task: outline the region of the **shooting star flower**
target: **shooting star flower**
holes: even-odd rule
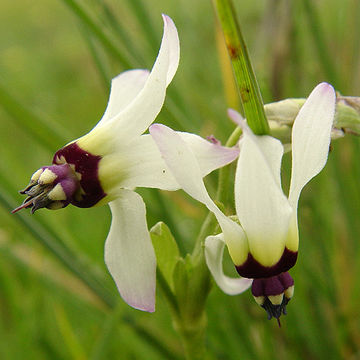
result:
[[[232,295],[244,292],[252,283],[252,292],[256,300],[268,313],[269,318],[274,317],[278,319],[286,310],[286,306],[293,293],[293,280],[287,271],[296,264],[298,249],[298,233],[297,214],[298,200],[303,187],[322,170],[327,160],[335,108],[335,92],[329,84],[323,83],[315,88],[301,109],[294,123],[292,133],[292,172],[289,198],[282,192],[280,171],[283,147],[280,141],[269,136],[256,136],[235,111],[230,111],[230,117],[239,123],[243,129],[243,136],[240,142],[240,154],[238,160],[235,181],[235,202],[237,215],[240,225],[223,214],[207,193],[200,171],[199,164],[190,148],[186,144],[174,131],[162,125],[155,124],[150,127],[150,131],[166,163],[173,175],[184,191],[205,205],[215,215],[222,230],[221,234],[207,237],[205,243],[205,254],[208,267],[218,285],[224,292]],[[222,262],[225,243],[240,278],[230,278],[224,274]]]
[[[112,214],[112,223],[105,245],[105,262],[123,299],[134,308],[151,312],[155,309],[156,260],[147,226],[145,205],[141,197],[133,190],[138,187],[157,188],[167,190],[176,190],[181,188],[164,162],[151,136],[144,133],[155,119],[163,106],[167,87],[172,80],[178,67],[180,50],[177,30],[172,20],[163,14],[164,31],[160,49],[152,70],[133,70],[124,72],[112,80],[110,97],[106,110],[101,120],[89,133],[65,146],[54,154],[53,165],[43,167],[34,173],[28,186],[21,193],[28,196],[24,203],[12,212],[30,207],[33,213],[40,208],[59,209],[70,204],[85,208],[109,203]],[[212,171],[234,160],[238,155],[238,149],[230,149],[209,142],[196,135],[188,133],[177,133],[192,150],[201,165],[201,176],[205,176]]]

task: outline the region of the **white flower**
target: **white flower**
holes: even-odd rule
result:
[[[280,141],[269,136],[256,136],[236,112],[230,110],[230,116],[242,124],[243,136],[240,142],[240,154],[238,159],[235,182],[235,202],[237,215],[241,226],[224,215],[209,196],[204,185],[198,162],[188,145],[173,131],[163,125],[154,124],[150,127],[150,131],[167,165],[180,186],[191,196],[204,204],[216,217],[222,230],[222,234],[207,237],[205,244],[205,253],[208,266],[219,287],[228,294],[241,293],[251,285],[251,278],[271,278],[289,270],[296,262],[298,247],[297,207],[301,190],[311,179],[321,171],[327,160],[335,108],[335,92],[329,84],[323,83],[315,88],[301,109],[294,123],[292,133],[292,171],[289,198],[282,192],[280,171],[283,147]],[[244,277],[235,279],[227,277],[223,272],[222,260],[225,243],[239,274]]]
[[[180,186],[169,170],[151,136],[144,133],[155,119],[163,106],[167,87],[175,75],[179,61],[179,41],[176,28],[172,20],[163,14],[164,32],[160,49],[152,70],[133,70],[124,72],[112,80],[110,97],[107,108],[101,120],[89,133],[65,146],[55,153],[53,165],[41,168],[32,177],[30,183],[23,193],[29,195],[23,205],[13,211],[31,207],[32,211],[45,207],[54,209],[66,206],[70,203],[80,207],[89,207],[109,203],[112,214],[112,223],[105,245],[105,261],[121,295],[128,304],[138,309],[151,312],[155,309],[156,260],[147,226],[145,205],[141,197],[133,190],[138,187],[147,187],[168,190],[178,190]],[[201,177],[234,160],[238,155],[238,149],[228,149],[209,142],[196,135],[185,133],[176,133],[193,151],[200,166]]]

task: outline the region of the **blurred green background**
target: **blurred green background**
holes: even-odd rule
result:
[[[89,131],[101,117],[106,105],[111,77],[128,68],[151,68],[157,53],[162,35],[161,13],[170,14],[178,28],[181,44],[181,62],[176,76],[169,89],[165,107],[157,120],[180,130],[194,131],[204,136],[213,134],[224,142],[235,126],[226,117],[226,107],[238,105],[226,52],[211,1],[127,0],[60,0],[56,1],[2,0],[0,4],[0,216],[0,359],[182,359],[182,350],[161,292],[157,293],[157,311],[153,314],[142,313],[127,306],[118,295],[103,262],[103,246],[110,223],[109,208],[80,209],[70,206],[63,210],[11,215],[8,211],[23,200],[16,191],[26,185],[31,174],[38,168],[51,162],[53,152],[69,141]],[[300,201],[299,221],[301,238],[299,260],[291,273],[295,280],[295,295],[279,329],[275,321],[267,321],[265,313],[253,300],[249,291],[239,296],[231,297],[223,294],[215,285],[208,301],[207,358],[215,359],[360,359],[360,280],[360,188],[360,138],[348,136],[334,142],[326,168],[304,191]],[[360,2],[356,0],[257,0],[234,0],[265,103],[288,97],[306,97],[317,83],[328,80],[344,95],[360,96]],[[168,224],[186,252],[190,250],[207,211],[180,192],[168,193],[139,189],[147,204],[149,227],[162,220]],[[214,173],[208,183],[210,191],[217,180]],[[285,170],[289,168],[289,155],[282,164]]]

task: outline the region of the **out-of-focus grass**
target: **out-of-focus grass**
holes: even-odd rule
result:
[[[12,200],[22,201],[16,190],[26,184],[32,171],[51,162],[51,149],[59,146],[85,133],[98,121],[106,105],[109,79],[126,68],[126,62],[135,67],[150,67],[157,53],[162,31],[161,12],[166,13],[174,19],[180,35],[182,56],[178,72],[170,88],[166,104],[158,120],[179,129],[197,131],[204,136],[212,134],[224,141],[234,127],[226,117],[226,107],[235,102],[225,56],[217,34],[211,1],[148,2],[139,0],[73,2],[83,6],[117,50],[111,51],[100,36],[80,20],[67,1],[3,1],[0,5],[0,86],[42,120],[51,119],[55,139],[41,143],[31,131],[33,119],[25,114],[20,120],[6,109],[4,97],[0,96],[1,172],[1,186]],[[33,217],[60,238],[63,245],[91,268],[118,302],[115,308],[109,308],[98,297],[33,238],[4,207],[0,207],[0,358],[7,359],[27,358],[32,359],[104,359],[109,358],[138,359],[181,358],[181,348],[171,324],[170,314],[159,292],[156,314],[146,314],[129,308],[118,296],[103,263],[103,244],[110,222],[108,208],[80,209],[70,206],[60,211],[40,211]],[[297,266],[292,270],[295,280],[295,296],[288,308],[288,315],[282,319],[282,329],[265,319],[265,314],[253,301],[249,292],[237,297],[226,296],[215,287],[208,301],[208,320],[207,345],[210,359],[320,359],[356,358],[360,356],[360,319],[358,305],[360,290],[360,245],[360,189],[359,138],[345,138],[334,143],[327,167],[305,190],[300,201],[300,255]],[[303,1],[256,1],[235,1],[235,3],[265,102],[284,97],[306,96],[319,81],[336,82],[338,92],[358,96],[360,70],[358,33],[360,8],[358,0],[322,0],[311,2],[309,10]],[[154,195],[154,191],[141,189],[141,193],[146,200],[149,226],[169,215],[185,248],[189,251],[198,231],[199,223],[206,213],[202,207],[179,192]],[[282,166],[289,168],[288,156]],[[127,62],[115,55],[118,50]],[[216,177],[209,184],[210,190]]]

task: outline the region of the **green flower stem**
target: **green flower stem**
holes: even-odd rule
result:
[[[174,326],[176,330],[180,335],[182,342],[184,350],[186,360],[203,360],[206,351],[205,344],[205,335],[207,320],[204,310],[201,317],[195,322],[190,322],[182,323],[174,322]]]
[[[232,65],[238,90],[248,124],[254,133],[258,135],[264,135],[269,133],[269,126],[265,115],[263,103],[260,92],[247,50],[239,25],[237,21],[234,7],[231,0],[214,0],[215,9],[216,9],[224,35],[226,44],[228,50]]]
[[[208,294],[212,286],[204,287],[207,281],[211,284],[210,274],[207,267],[205,259],[203,247],[204,245],[204,239],[216,229],[217,223],[214,215],[210,212],[209,212],[203,223],[199,234],[196,240],[194,248],[191,257],[192,264],[196,264],[196,276],[203,280],[199,283],[204,286],[201,290],[206,293],[201,295],[204,297],[204,306]],[[181,334],[185,350],[187,355],[187,359],[201,359],[205,352],[205,346],[204,342],[205,338],[206,322],[206,315],[203,311],[203,316],[199,317],[197,324],[194,324],[189,330],[189,327],[178,328],[179,333]],[[225,184],[230,170],[230,165],[220,169],[216,199],[221,202],[226,197],[226,188]],[[230,136],[225,146],[234,146],[237,142],[242,133],[241,128],[237,127]]]
[[[211,212],[209,212],[203,223],[199,234],[196,240],[192,255],[193,260],[197,259],[199,261],[203,256],[203,242],[206,236],[210,234],[214,230],[217,225],[215,218]],[[226,185],[231,165],[223,167],[219,170],[219,177],[217,191],[216,196],[216,200],[221,203],[226,197],[228,189]],[[230,147],[236,145],[242,133],[242,129],[237,126],[227,141],[225,146]]]
[[[205,352],[205,335],[207,320],[204,308],[201,308],[201,312],[195,321],[180,319],[180,321],[175,321],[175,327],[181,336],[185,351],[186,357],[189,360],[203,359]],[[196,278],[201,279],[198,284],[197,288],[201,289],[200,293],[203,299],[203,307],[205,306],[206,299],[211,289],[211,278],[206,263],[203,249],[204,243],[204,239],[216,229],[217,223],[214,215],[210,211],[203,223],[199,234],[196,240],[194,248],[191,257],[191,261],[196,269]],[[220,169],[216,199],[220,201],[225,198],[226,190],[225,182],[231,166],[227,166]],[[226,146],[234,146],[237,142],[242,133],[242,129],[238,127],[233,132],[227,141]]]

